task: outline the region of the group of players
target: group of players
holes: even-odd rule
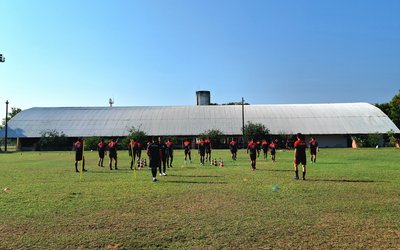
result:
[[[149,158],[149,166],[152,170],[153,181],[157,181],[156,176],[158,168],[160,176],[166,176],[166,168],[172,168],[174,146],[169,138],[165,143],[160,136],[157,140],[153,137],[146,145],[146,152]],[[272,161],[275,162],[277,145],[278,140],[273,140],[269,143],[267,140],[259,141],[250,140],[247,146],[247,153],[250,156],[251,168],[254,172],[256,169],[256,160],[260,155],[260,151],[263,150],[264,159],[268,159],[268,151],[270,151]],[[298,165],[302,165],[303,180],[305,180],[306,170],[306,150],[308,147],[305,141],[305,136],[298,132],[297,139],[294,144],[294,161],[295,179],[299,180],[298,169]],[[104,156],[109,152],[109,167],[112,171],[114,161],[114,169],[118,171],[117,164],[117,148],[118,144],[116,138],[106,144],[103,139],[97,144],[97,149],[99,156],[98,166],[103,167]],[[131,159],[130,164],[130,169],[133,170],[134,166],[137,158],[138,167],[143,167],[141,159],[141,155],[143,147],[142,143],[132,140],[128,143],[128,154]],[[212,162],[211,153],[212,147],[210,139],[201,139],[197,142],[198,148],[198,152],[200,156],[200,164],[204,165],[206,161]],[[76,152],[75,157],[75,171],[79,173],[78,166],[78,162],[82,160],[82,171],[86,171],[85,166],[85,160],[83,154],[83,141],[81,137],[73,144]],[[191,146],[192,142],[188,140],[183,141],[184,159],[185,164],[192,162],[191,153]],[[309,147],[311,155],[311,162],[316,163],[317,150],[319,152],[318,143],[313,136],[309,142]],[[232,139],[229,144],[232,159],[237,160],[238,143],[236,139]]]

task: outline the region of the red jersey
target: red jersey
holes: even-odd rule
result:
[[[297,140],[294,144],[294,148],[296,149],[296,153],[295,157],[298,158],[305,158],[306,156],[306,152],[305,152],[307,147],[306,142],[302,140]]]
[[[173,143],[169,141],[168,141],[164,144],[166,144],[167,148],[172,148],[173,147]]]
[[[269,144],[269,148],[274,149],[276,148],[276,146],[274,142],[272,142]]]
[[[74,143],[74,146],[75,150],[81,149],[82,147],[82,143],[79,141],[78,141]]]

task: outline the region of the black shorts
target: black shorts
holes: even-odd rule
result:
[[[252,161],[256,160],[256,156],[258,155],[255,154],[250,154],[250,158]]]
[[[271,149],[271,150],[270,154],[273,155],[277,154],[276,153],[276,150],[275,149]]]
[[[186,155],[190,153],[190,150],[186,149],[185,148],[185,153],[184,151],[185,155]]]
[[[149,163],[149,167],[152,168],[157,168],[161,166],[161,161],[155,160],[151,160]]]
[[[83,158],[83,153],[81,152],[76,152],[75,159],[75,161],[81,161]]]
[[[200,156],[205,156],[205,151],[199,151]]]
[[[99,154],[99,158],[104,158],[105,154],[104,150],[103,152],[99,151],[98,154]]]
[[[109,158],[112,159],[117,159],[117,153],[111,153],[111,151],[109,154]]]
[[[207,149],[205,150],[207,154],[210,154],[211,153],[211,149]]]
[[[306,165],[306,158],[304,157],[298,157],[300,158],[296,158],[294,162],[296,165],[301,164],[302,165]]]
[[[316,155],[317,153],[317,149],[315,148],[310,148],[310,152],[312,155]]]

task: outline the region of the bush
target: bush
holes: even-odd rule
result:
[[[215,148],[220,148],[222,143],[221,142],[222,138],[223,140],[224,135],[220,130],[216,129],[210,129],[212,130],[208,130],[199,135],[202,139],[210,139],[212,147]]]
[[[38,143],[39,150],[51,151],[54,150],[70,150],[71,146],[68,139],[63,132],[59,132],[56,130],[45,130],[40,133],[41,137]]]
[[[269,129],[267,128],[262,124],[258,123],[253,123],[249,122],[245,125],[244,130],[244,136],[249,140],[253,139],[255,141],[260,141],[268,137],[269,133]]]
[[[97,146],[98,144],[101,140],[101,138],[97,137],[86,137],[88,138],[84,138],[84,142],[85,150],[92,150],[97,151]]]

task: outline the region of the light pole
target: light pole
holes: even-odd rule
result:
[[[7,99],[6,104],[6,112],[5,127],[5,152],[7,152],[7,147],[8,131],[8,105],[9,103]]]
[[[243,140],[242,138],[243,142],[243,148],[245,147],[244,136],[244,99],[242,96],[242,104],[241,102],[242,108],[242,132]]]

